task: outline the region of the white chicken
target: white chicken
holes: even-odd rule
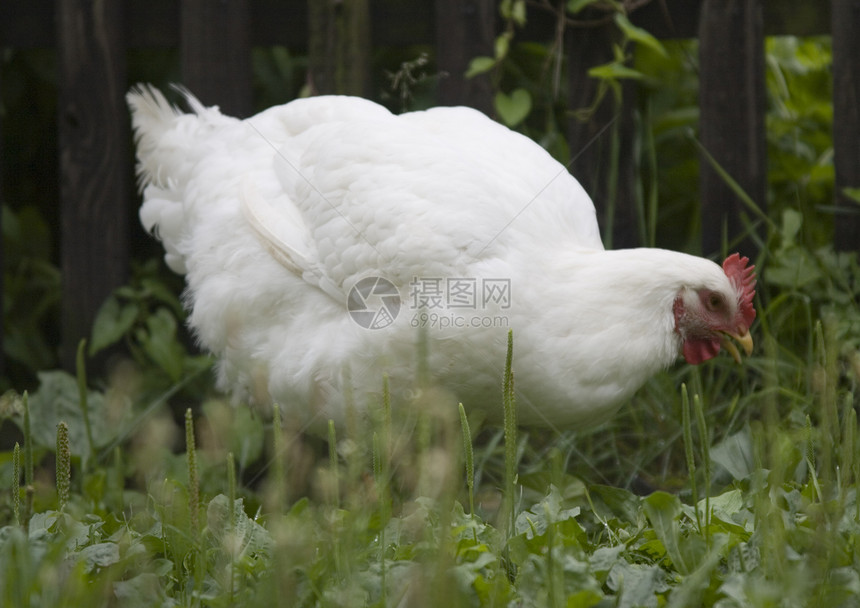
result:
[[[718,355],[721,345],[740,362],[732,337],[750,354],[755,274],[747,259],[733,253],[721,267],[709,260],[661,249],[603,250],[592,202],[576,180],[538,144],[467,107],[443,107],[398,116],[367,100],[345,97],[299,99],[244,120],[227,117],[184,93],[193,113],[180,113],[155,89],[143,85],[129,92],[144,201],[139,214],[144,227],[162,239],[169,268],[186,275],[189,322],[201,344],[218,357],[218,385],[243,400],[279,403],[298,424],[321,427],[329,418],[342,423],[347,395],[358,409],[378,402],[383,374],[389,375],[393,395],[414,385],[419,331],[426,332],[427,366],[433,379],[469,407],[484,408],[492,419],[501,417],[501,379],[508,329],[514,329],[519,422],[526,425],[580,426],[608,419],[652,374],[672,364],[681,354],[694,365]]]

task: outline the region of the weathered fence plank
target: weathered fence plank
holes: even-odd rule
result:
[[[844,187],[860,188],[860,35],[860,2],[856,0],[832,0],[833,71],[833,128],[836,204],[848,212],[837,216],[835,231],[835,246],[842,250],[858,250],[860,246],[860,207],[849,199],[843,191]]]
[[[308,49],[308,82],[312,91],[318,94],[332,94],[336,92],[337,30],[334,2],[309,0],[308,25],[309,38]]]
[[[633,112],[635,108],[636,86],[630,81],[620,88],[621,98],[617,98],[612,91],[607,91],[598,102],[599,81],[588,74],[589,68],[609,62],[613,59],[613,45],[618,30],[612,22],[600,26],[575,28],[568,32],[568,106],[573,113],[568,125],[568,143],[571,155],[570,171],[579,180],[594,202],[605,246],[609,248],[629,247],[642,244],[637,237]],[[596,105],[587,117],[580,115],[583,110]],[[606,16],[598,11],[594,18]],[[590,18],[587,11],[583,18]]]
[[[248,116],[252,110],[252,91],[250,31],[250,14],[247,0],[223,0],[215,3],[210,0],[182,0],[180,13],[181,33],[181,65],[183,84],[206,105],[218,105],[225,113],[236,116]]]
[[[725,234],[730,238],[743,233],[744,227],[741,216],[755,217],[710,162],[708,155],[743,189],[762,210],[766,209],[767,176],[766,163],[764,55],[762,8],[760,0],[705,0],[702,7],[699,36],[700,78],[699,98],[701,143],[707,153],[702,155],[700,166],[700,189],[702,212],[702,249],[706,255],[720,252]],[[750,257],[756,251],[754,239],[746,239],[738,248]]]
[[[61,362],[66,369],[73,369],[78,340],[88,337],[95,313],[109,293],[127,280],[129,204],[128,121],[124,100],[126,85],[125,48],[123,44],[123,2],[92,2],[88,0],[57,0],[59,80],[60,86],[58,107],[61,237],[61,264],[63,281]]]
[[[313,94],[346,94],[366,96],[369,90],[370,78],[370,29],[369,6],[367,0],[347,0],[339,2],[332,0],[308,0],[308,82]]]
[[[471,78],[464,78],[471,59],[480,56],[494,56],[494,46],[496,10],[495,0],[435,0],[436,31],[435,35],[437,68],[445,74],[440,81],[437,102],[442,105],[464,105],[476,108],[489,115],[493,115],[493,92],[489,76],[484,74]]]
[[[4,249],[2,241],[2,236],[0,236],[0,302],[5,302],[5,295],[4,291],[5,285],[4,277],[5,273],[5,266]],[[6,206],[6,201],[4,193],[3,174],[2,168],[4,163],[4,153],[3,138],[0,136],[0,209]],[[0,322],[0,378],[5,375],[4,324],[4,322]],[[4,234],[3,233],[2,212],[0,212],[0,235]],[[0,134],[3,134],[3,118],[0,114]],[[3,89],[2,72],[0,69],[0,93]]]

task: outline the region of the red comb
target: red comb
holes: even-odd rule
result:
[[[722,264],[723,270],[739,294],[739,310],[748,329],[757,314],[753,306],[753,300],[755,293],[756,278],[754,265],[749,265],[749,258],[741,257],[737,252],[727,257]]]

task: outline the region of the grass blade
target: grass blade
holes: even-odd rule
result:
[[[28,392],[24,391],[22,400],[23,406],[23,423],[24,445],[24,469],[25,487],[33,486],[34,480],[33,439],[32,438],[30,413]]]
[[[191,530],[191,536],[197,545],[200,530],[199,523],[199,512],[200,504],[198,470],[194,429],[192,412],[189,407],[185,413],[185,432],[187,464],[190,520]]]
[[[83,418],[87,442],[88,452],[81,458],[82,468],[86,471],[86,465],[90,458],[96,453],[89,413],[87,388],[86,383],[86,367],[85,362],[86,340],[82,339],[79,343],[76,355],[76,374],[79,397],[79,404]]]
[[[57,426],[56,455],[56,485],[58,501],[58,510],[63,511],[69,500],[70,494],[71,459],[69,437],[69,429],[67,423],[61,421]]]
[[[710,469],[710,439],[707,427],[700,395],[696,394],[693,397],[693,407],[696,415],[700,441],[702,446],[702,465],[704,473],[705,505],[704,521],[706,542],[710,540],[709,528],[710,522],[710,486],[711,482]]]
[[[339,467],[337,451],[336,431],[334,421],[330,419],[328,422],[328,447],[329,465],[331,477],[332,491],[332,503],[335,508],[339,508],[340,504],[339,481]]]
[[[749,210],[768,226],[769,230],[773,232],[778,231],[778,227],[746,192],[738,183],[719,163],[710,153],[701,142],[691,131],[689,135],[708,163],[732,191],[744,204]]]
[[[505,444],[505,516],[504,520],[508,528],[508,535],[512,535],[515,530],[515,488],[517,481],[517,427],[514,378],[512,367],[513,345],[513,331],[509,330],[508,335],[505,368],[503,382],[504,432]]]
[[[12,485],[11,489],[12,495],[13,509],[14,519],[16,526],[21,526],[20,499],[21,460],[20,444],[16,441],[13,451],[13,464]]]
[[[468,493],[470,514],[474,516],[474,455],[472,443],[470,427],[463,404],[459,402],[458,406],[463,440],[466,474],[466,482]]]
[[[690,478],[690,484],[692,496],[692,501],[695,513],[697,526],[701,534],[702,531],[702,524],[698,507],[698,491],[696,479],[696,468],[692,435],[692,429],[689,397],[686,383],[682,383],[681,387],[682,399],[682,418],[683,436],[687,466]]]

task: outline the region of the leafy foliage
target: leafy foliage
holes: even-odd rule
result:
[[[26,206],[16,211],[4,206],[2,210],[2,237],[5,250],[4,265],[4,308],[3,347],[5,356],[30,370],[49,368],[56,364],[56,357],[51,348],[48,337],[56,323],[60,293],[60,272],[52,263],[52,249],[48,226],[37,209],[31,206]]]
[[[253,497],[230,499],[223,493],[224,475],[208,485],[208,497],[199,507],[193,498],[196,472],[188,483],[152,477],[144,494],[126,491],[117,500],[107,496],[120,488],[77,478],[73,497],[55,496],[57,508],[36,512],[22,527],[13,523],[0,529],[0,595],[16,605],[107,605],[117,600],[124,605],[276,605],[307,606],[332,603],[350,607],[402,602],[409,605],[640,606],[770,606],[789,597],[802,606],[826,597],[828,605],[849,605],[860,587],[854,547],[858,539],[858,445],[838,436],[827,442],[816,440],[827,424],[801,430],[808,439],[797,442],[798,429],[747,427],[712,449],[714,461],[732,475],[725,489],[694,504],[684,504],[676,494],[656,490],[643,498],[621,488],[582,483],[562,470],[533,502],[517,507],[514,527],[503,533],[505,513],[466,514],[455,494],[412,495],[396,482],[402,476],[432,474],[437,463],[394,446],[398,432],[387,436],[393,445],[359,445],[365,431],[339,444],[359,447],[335,456],[341,490],[335,502],[298,499],[288,511],[257,507],[253,518],[245,511]],[[399,449],[386,475],[366,484],[371,458]],[[201,481],[223,469],[224,458],[212,458],[211,448],[203,446],[198,466]],[[431,455],[458,424],[452,420],[425,449]],[[117,479],[119,458],[102,469],[103,479]],[[373,437],[386,436],[382,417],[374,425]],[[94,414],[103,414],[105,399],[92,399]],[[424,463],[415,471],[406,462]]]

